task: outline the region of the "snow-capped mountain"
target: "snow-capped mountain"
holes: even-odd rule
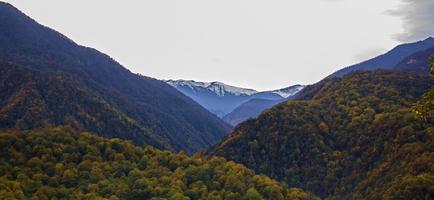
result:
[[[193,80],[168,80],[165,82],[175,87],[188,87],[193,90],[198,92],[198,88],[204,89],[203,88],[213,92],[219,96],[232,95],[241,96],[245,95],[246,96],[254,95],[252,94],[258,93],[257,91],[252,89],[248,89],[232,86],[219,82],[197,82]]]
[[[303,86],[298,85],[272,91],[259,92],[255,90],[237,87],[218,82],[200,82],[192,80],[166,80],[165,82],[174,87],[197,102],[210,111],[220,117],[223,117],[235,109],[242,104],[252,99],[259,99],[277,101],[284,100],[299,91]]]
[[[306,87],[303,85],[294,85],[289,87],[276,90],[270,91],[271,92],[279,95],[283,97],[283,98],[287,98],[296,94],[304,88]]]

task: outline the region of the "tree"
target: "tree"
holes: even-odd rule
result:
[[[249,188],[251,189],[248,189],[246,193],[243,197],[243,200],[262,200],[264,199],[258,191],[254,188]]]
[[[434,112],[434,85],[428,92],[424,94],[420,100],[415,104],[414,109],[415,112],[418,117],[424,120],[427,120],[433,116]],[[429,62],[431,75],[434,76],[434,54],[432,57],[431,55]]]

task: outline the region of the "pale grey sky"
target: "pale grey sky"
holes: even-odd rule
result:
[[[310,84],[345,66],[361,61],[384,52],[400,43],[423,39],[434,34],[434,24],[433,19],[434,1],[430,0],[132,0],[128,1],[96,0],[76,0],[72,1],[60,0],[6,0],[42,24],[57,30],[78,43],[95,48],[109,55],[134,72],[161,79],[191,79],[201,81],[220,81],[228,84],[260,90],[275,89],[299,83]]]

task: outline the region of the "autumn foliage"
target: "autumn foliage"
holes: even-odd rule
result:
[[[256,119],[241,124],[227,138],[210,150],[210,154],[217,155],[242,163],[259,173],[264,173],[272,177],[285,182],[292,187],[299,187],[324,198],[337,199],[434,199],[434,171],[434,135],[433,118],[428,117],[425,121],[418,118],[411,109],[412,105],[433,85],[434,80],[428,76],[412,74],[401,72],[377,71],[355,73],[342,78],[328,79],[306,89],[299,94],[299,99],[283,103],[265,112]]]
[[[183,153],[174,154],[168,151],[161,151],[151,147],[138,147],[129,142],[118,139],[105,139],[86,132],[79,133],[68,127],[59,127],[34,130],[29,132],[3,131],[0,135],[0,198],[5,199],[99,199],[172,199],[176,200],[201,199],[271,199],[275,200],[284,199],[316,199],[311,195],[295,188],[291,189],[263,175],[259,175],[239,164],[228,162],[222,158],[205,159],[199,156],[188,157]]]

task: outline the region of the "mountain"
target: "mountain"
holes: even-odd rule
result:
[[[10,128],[33,127],[41,126],[41,120],[60,126],[68,115],[68,122],[78,122],[77,127],[81,127],[85,130],[95,131],[99,134],[107,133],[111,136],[131,140],[135,143],[141,145],[146,143],[144,138],[151,138],[161,146],[174,151],[184,150],[189,154],[205,148],[215,143],[230,131],[231,127],[195,102],[162,81],[132,73],[127,69],[108,56],[94,49],[81,46],[59,33],[38,23],[9,4],[0,1],[0,62],[11,64],[1,66],[7,68],[14,66],[8,73],[16,77],[1,77],[20,84],[16,85],[4,82],[0,93],[3,100],[1,109],[2,128]],[[26,79],[20,80],[19,71],[13,70],[20,70],[30,74]],[[68,94],[69,90],[75,93],[81,93],[85,100],[77,99],[75,95]],[[33,112],[40,112],[39,121],[32,120]],[[40,85],[51,86],[49,94]],[[101,108],[101,112],[110,113],[110,115],[101,115],[96,107]],[[95,103],[95,108],[84,103]],[[10,106],[19,106],[19,109],[10,109]],[[55,105],[61,101],[63,108]],[[90,120],[99,124],[89,124]],[[38,97],[33,101],[33,94]],[[26,126],[20,125],[21,120]]]
[[[300,85],[294,85],[292,86],[272,91],[270,91],[270,92],[278,94],[284,98],[289,98],[293,96],[303,89],[306,86]]]
[[[214,93],[219,96],[233,95],[237,96],[241,96],[246,95],[246,96],[255,94],[257,91],[250,89],[241,88],[224,84],[225,83],[217,82],[198,82],[191,80],[190,81],[186,80],[168,80],[167,83],[175,87],[179,87],[181,86],[188,87],[193,90],[199,88],[204,88]]]
[[[219,82],[199,82],[191,80],[167,80],[166,82],[194,100],[211,112],[222,118],[232,112],[238,107],[247,102],[254,99],[261,99],[265,103],[267,99],[271,102],[283,100],[295,94],[305,86],[300,85],[296,85],[278,90],[258,92],[257,90],[243,88],[232,86]],[[261,111],[263,111],[259,109],[267,105],[262,105],[255,109]],[[226,122],[232,123],[230,120]]]
[[[397,65],[403,60],[409,56],[417,52],[426,50],[430,48],[434,47],[434,38],[430,37],[424,40],[412,43],[405,44],[399,45],[388,52],[384,54],[368,60],[355,65],[350,66],[333,73],[328,77],[342,77],[342,76],[355,71],[361,71],[381,69],[390,69]]]
[[[326,79],[314,85],[305,88],[291,100],[273,107],[255,119],[246,121],[238,125],[235,130],[207,152],[211,155],[218,155],[243,164],[259,173],[263,173],[286,183],[291,187],[298,187],[314,193],[322,198],[335,199],[433,199],[434,174],[432,168],[434,161],[433,118],[422,121],[417,118],[411,107],[434,83],[434,79],[426,75],[389,71],[370,71],[349,74],[341,78]]]
[[[254,98],[240,105],[231,112],[223,117],[223,120],[234,126],[235,126],[241,122],[245,121],[249,119],[255,118],[261,113],[265,110],[270,108],[282,102],[286,101],[290,99],[304,88],[306,86],[299,85],[296,85],[277,90],[271,91],[270,92],[277,94],[285,98],[274,100],[266,99]]]
[[[227,85],[219,82],[208,82],[210,83],[182,80],[169,80],[165,82],[174,87],[187,96],[191,98],[208,110],[218,116],[221,117],[232,110],[241,103],[245,101],[253,94],[258,92],[257,91],[249,89],[240,88],[232,86]]]
[[[260,199],[293,200],[310,200],[319,199],[312,195],[295,188],[288,188],[284,185],[263,175],[259,175],[241,165],[218,158],[205,159],[197,156],[189,157],[182,153],[176,154],[170,152],[158,150],[149,146],[142,148],[120,139],[109,139],[98,137],[90,133],[76,131],[67,127],[58,127],[33,130],[27,133],[14,131],[0,132],[0,186],[1,199],[147,199]]]

